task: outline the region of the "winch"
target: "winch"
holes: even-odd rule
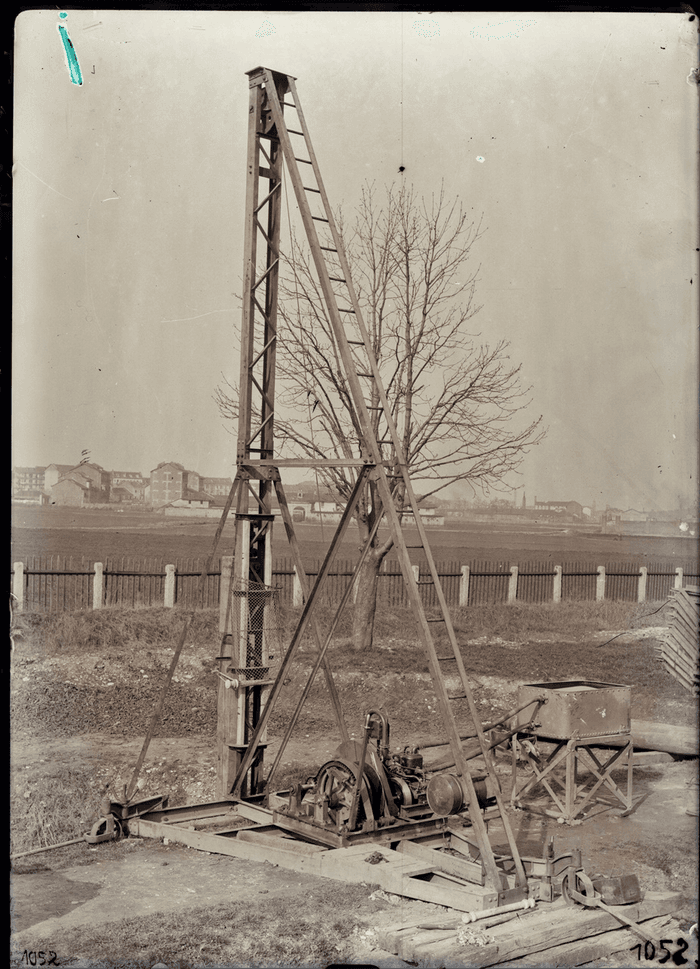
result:
[[[281,826],[291,819],[313,824],[316,829],[321,828],[343,839],[354,832],[368,833],[420,819],[442,828],[448,816],[469,809],[458,777],[444,773],[428,775],[419,746],[407,745],[391,751],[389,718],[382,709],[366,711],[362,742],[347,739],[338,746],[332,759],[322,765],[314,776],[286,791],[269,794],[269,804]],[[472,779],[480,808],[486,807],[488,799],[485,777],[475,775]]]

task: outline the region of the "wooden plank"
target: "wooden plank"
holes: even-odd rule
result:
[[[699,667],[698,660],[692,662],[686,659],[683,654],[667,643],[656,649],[662,658],[672,675],[679,675],[691,683],[697,675]]]
[[[269,824],[272,820],[272,811],[257,805],[242,801],[232,802],[235,807],[236,812],[241,816],[261,824]]]
[[[543,951],[534,963],[530,955],[523,960],[516,960],[515,965],[535,969],[571,969],[619,953],[631,954],[631,949],[641,941],[630,929],[619,929],[590,938],[552,947]],[[673,926],[668,928],[667,935],[673,936],[674,942],[670,947],[672,954],[676,951],[675,939],[680,936],[680,926],[671,916],[665,915],[643,922],[644,929],[659,938],[666,933],[666,927],[675,922]]]
[[[669,632],[668,636],[661,646],[656,649],[668,662],[669,658],[679,665],[688,674],[692,677],[697,669],[698,654],[690,655],[686,653],[683,643],[679,641],[676,633]]]
[[[698,756],[698,736],[694,727],[648,722],[650,721],[631,720],[631,731],[633,743],[635,749],[664,751],[687,756]],[[626,740],[615,737],[591,739],[591,746],[602,747],[616,747],[623,746]]]
[[[498,903],[496,894],[480,886],[466,883],[457,885],[446,876],[442,878],[431,863],[426,864],[419,860],[413,861],[405,855],[381,845],[365,844],[330,850],[320,856],[321,875],[349,882],[375,884],[391,893],[434,903],[460,911],[482,910]],[[384,858],[384,862],[373,864],[365,860],[369,857],[375,858],[380,853]],[[431,881],[422,880],[421,875],[432,876]]]
[[[676,625],[676,627],[669,629],[661,641],[666,650],[670,649],[679,655],[683,660],[691,665],[697,661],[698,653],[698,646],[695,630],[691,640],[686,629]]]
[[[632,735],[634,748],[661,750],[671,753],[694,755],[698,755],[698,735],[694,727],[632,720]]]
[[[129,822],[130,830],[138,837],[166,838],[174,842],[185,844],[196,849],[234,857],[241,857],[249,860],[277,864],[284,868],[316,874],[321,874],[319,860],[323,853],[305,855],[279,847],[273,848],[239,840],[238,836],[234,837],[219,837],[218,835],[145,820],[139,818]]]
[[[459,876],[479,886],[484,885],[484,872],[481,865],[462,857],[456,857],[408,840],[404,840],[398,846],[397,850],[402,853],[431,864],[438,870]]]
[[[688,637],[689,645],[695,646],[698,638],[698,614],[696,609],[689,607],[673,610],[669,620],[669,625],[671,630],[676,629],[680,631],[684,637]]]
[[[489,889],[474,885],[458,885],[437,874],[432,875],[429,881],[415,876],[422,872],[407,872],[394,867],[376,866],[381,870],[377,872],[379,883],[385,890],[404,897],[416,899],[447,907],[463,912],[484,910],[497,904],[497,894]]]
[[[633,766],[647,766],[655,764],[673,762],[673,755],[664,751],[635,751],[633,754]]]
[[[395,951],[401,958],[427,965],[473,966],[484,967],[496,965],[556,946],[597,935],[619,928],[620,924],[613,915],[596,908],[588,909],[581,906],[567,906],[562,900],[552,903],[539,903],[536,912],[492,928],[486,933],[494,938],[494,942],[488,946],[459,945],[456,935],[436,941],[422,932],[413,938],[399,938],[394,941],[390,932],[380,933],[380,944],[390,951]],[[648,892],[643,902],[619,907],[622,913],[633,921],[643,921],[657,916],[673,914],[683,902],[680,893]],[[527,932],[522,931],[527,922]]]
[[[277,828],[278,833],[271,831],[261,831],[252,827],[239,830],[237,840],[247,842],[276,850],[280,848],[301,854],[309,855],[319,852],[327,851],[327,847],[311,844],[288,837]]]

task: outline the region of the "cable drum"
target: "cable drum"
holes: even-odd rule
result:
[[[428,804],[435,815],[440,816],[449,816],[457,814],[469,807],[469,798],[468,789],[459,776],[452,774],[440,774],[433,777],[428,784],[427,793]],[[487,796],[486,777],[474,777],[472,780],[480,809],[486,806]]]

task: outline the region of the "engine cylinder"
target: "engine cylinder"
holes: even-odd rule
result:
[[[427,788],[427,798],[429,806],[435,815],[442,816],[450,816],[464,811],[469,805],[469,795],[466,785],[458,776],[451,774],[440,774],[433,777],[430,781]],[[484,808],[487,798],[486,778],[482,777],[472,778],[479,806]]]

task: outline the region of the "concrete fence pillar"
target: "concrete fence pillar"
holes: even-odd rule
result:
[[[224,635],[231,634],[231,623],[230,619],[231,601],[230,593],[232,574],[233,560],[233,556],[222,556],[220,561],[221,569],[219,596],[219,632]]]
[[[604,601],[605,597],[606,574],[604,566],[598,566],[597,570],[596,585],[596,602]]]
[[[675,569],[676,576],[674,582],[674,589],[682,589],[684,582],[684,575],[683,568],[679,567]]]
[[[93,609],[101,609],[104,603],[104,564],[100,562],[94,564],[93,593]]]
[[[510,569],[510,576],[508,584],[507,601],[511,603],[516,601],[518,580],[518,566],[512,566]]]
[[[646,601],[647,579],[648,571],[647,567],[641,566],[638,582],[638,586],[637,599],[638,603],[643,603]]]
[[[23,608],[24,602],[24,563],[20,562],[16,562],[13,566],[13,573],[12,592],[14,599],[13,609],[20,612]]]
[[[563,567],[559,565],[554,567],[553,596],[553,601],[556,603],[560,603],[562,598],[562,581]]]
[[[420,565],[414,565],[411,567],[415,582],[418,583],[420,579]]]
[[[174,607],[175,603],[175,566],[171,564],[165,566],[164,607]]]
[[[301,608],[303,605],[303,593],[301,581],[296,566],[294,566],[293,571],[292,600],[293,606]]]
[[[470,570],[469,566],[463,565],[461,569],[459,589],[459,607],[468,607],[469,591]]]

